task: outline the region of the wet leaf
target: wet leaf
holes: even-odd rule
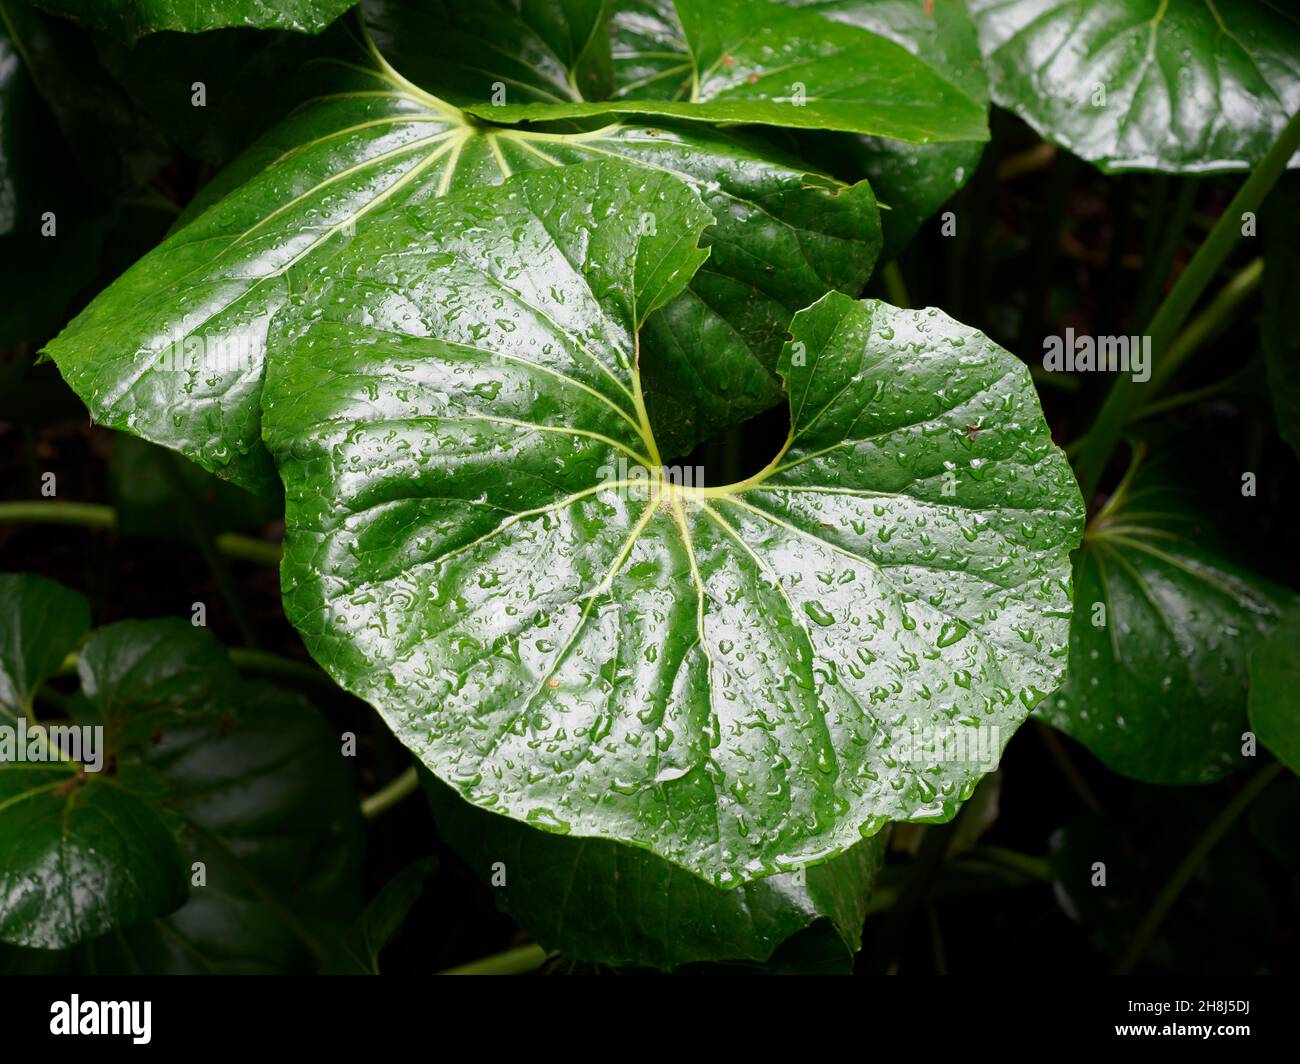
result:
[[[1251,652],[1274,626],[1293,593],[1244,569],[1204,545],[1208,529],[1175,490],[1163,483],[1155,465],[1146,468],[1119,494],[1120,502],[1094,520],[1074,561],[1076,611],[1071,625],[1069,673],[1059,692],[1041,705],[1042,717],[1088,747],[1112,770],[1145,782],[1165,784],[1206,784],[1250,763],[1242,755],[1246,718],[1247,661]]]
[[[724,886],[831,857],[889,821],[950,817],[1033,706],[1063,672],[1070,601],[1067,555],[1080,533],[1081,501],[1063,456],[1052,446],[1024,365],[986,339],[934,310],[912,312],[832,294],[797,316],[779,367],[794,409],[791,439],[759,476],[708,490],[655,476],[661,457],[641,404],[634,337],[646,316],[685,287],[708,253],[694,246],[709,219],[697,194],[676,179],[611,162],[521,175],[500,188],[462,194],[395,214],[386,232],[357,238],[355,268],[316,277],[300,311],[278,321],[265,399],[266,433],[286,486],[285,606],[314,656],[343,685],[372,703],[422,762],[474,803],[554,831],[634,843]],[[913,728],[984,746],[953,761],[913,752]],[[652,232],[635,222],[648,209],[659,219]]]
[[[1045,137],[1109,172],[1139,170],[1190,173],[1245,169],[1260,160],[1300,104],[1300,18],[1286,6],[1262,0],[1207,0],[1203,3],[1157,0],[970,0],[995,101],[1017,113]]]
[[[766,962],[789,938],[821,921],[833,927],[829,962],[846,971],[858,949],[874,879],[883,861],[887,831],[862,840],[839,857],[804,871],[771,876],[725,891],[641,849],[603,840],[562,837],[480,809],[461,800],[451,789],[425,774],[425,786],[442,836],[490,888],[499,904],[540,944],[571,959],[609,965],[674,969],[686,964],[709,962]]]
[[[628,91],[626,77],[612,100],[589,100],[574,92],[559,102],[491,102],[491,74],[485,73],[455,101],[482,118],[504,122],[540,121],[619,114],[656,116],[694,121],[762,124],[801,129],[828,129],[892,137],[917,142],[987,139],[986,116],[980,107],[893,41],[845,20],[824,19],[819,11],[766,0],[675,0],[674,7],[689,58],[688,81],[672,98],[643,96]]]
[[[865,175],[882,204],[883,259],[890,260],[913,238],[922,223],[963,185],[977,166],[984,145],[977,141],[924,144],[861,135],[770,130],[772,140],[841,178],[856,180]],[[963,0],[940,0],[930,11],[907,0],[787,0],[794,6],[861,29],[896,43],[914,55],[982,111],[988,111],[988,92],[974,27]],[[640,98],[673,98],[689,93],[691,63],[688,48],[671,0],[641,0],[637,4],[621,5],[614,15],[614,56],[618,95]]]
[[[377,35],[403,73],[378,49],[315,68],[338,75],[215,179],[186,226],[119,278],[46,348],[97,421],[172,448],[245,488],[273,495],[277,480],[259,434],[268,321],[286,306],[291,269],[352,267],[352,234],[382,233],[396,212],[440,195],[502,181],[513,173],[614,157],[694,183],[715,216],[709,264],[647,330],[642,352],[647,400],[667,453],[684,453],[709,434],[774,405],[781,397],[774,364],[791,315],[831,288],[856,294],[865,284],[880,248],[880,221],[867,183],[843,186],[769,146],[707,125],[666,126],[616,119],[593,128],[523,129],[482,124],[426,90],[445,91],[437,81],[417,85],[405,75],[411,67],[433,78],[455,78],[455,67],[430,60],[429,41],[459,39],[440,25],[429,30],[428,14],[442,6],[367,5]],[[512,22],[513,63],[545,51],[542,38],[528,38]],[[472,21],[498,9],[487,3],[457,17]],[[404,35],[397,30],[412,13],[422,13]]]
[[[287,29],[310,33],[319,32],[352,6],[355,0],[211,0],[198,4],[182,0],[27,0],[45,10],[128,40],[159,31],[197,32],[225,27],[247,27]]]
[[[923,224],[968,181],[979,163],[984,145],[977,141],[920,144],[882,137],[809,133],[800,141],[802,154],[842,177],[866,175],[882,205],[883,261],[893,259],[912,239]],[[815,0],[799,5],[820,12],[823,16],[857,26],[891,40],[922,60],[936,75],[948,81],[976,107],[987,113],[990,98],[973,22],[964,0],[937,0],[927,5],[904,0]]]

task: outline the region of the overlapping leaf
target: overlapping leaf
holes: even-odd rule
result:
[[[1212,781],[1243,765],[1248,656],[1274,625],[1293,593],[1247,571],[1201,544],[1207,530],[1177,493],[1143,470],[1093,522],[1074,564],[1076,608],[1070,634],[1070,666],[1065,685],[1041,706],[1043,717],[1085,745],[1113,770],[1153,784],[1194,784]]]
[[[207,0],[203,3],[193,3],[186,0],[27,0],[50,12],[127,39],[162,31],[196,32],[234,26],[289,29],[304,32],[319,32],[352,6],[355,0]]]
[[[865,184],[846,188],[773,150],[711,127],[740,119],[811,128],[846,128],[919,140],[981,137],[984,112],[959,101],[949,108],[947,82],[900,46],[865,30],[777,4],[757,38],[741,41],[753,18],[734,5],[678,5],[703,87],[694,99],[621,117],[602,104],[595,129],[553,121],[591,108],[585,103],[532,102],[528,127],[505,126],[517,104],[492,105],[499,84],[507,100],[572,98],[585,88],[617,85],[602,5],[585,2],[457,5],[409,1],[364,5],[374,36],[355,60],[320,64],[338,78],[217,178],[203,202],[210,207],[106,290],[47,350],[98,421],[169,446],[251,490],[268,491],[275,475],[260,439],[259,401],[266,357],[266,324],[287,302],[286,272],[298,264],[347,268],[351,235],[381,230],[392,209],[534,169],[615,156],[679,175],[700,187],[716,218],[711,262],[646,334],[642,355],[647,398],[667,451],[683,453],[701,439],[778,402],[781,390],[773,369],[789,316],[828,290],[859,291],[880,249],[874,198]],[[804,80],[809,105],[774,102],[772,84],[797,74]],[[677,127],[659,124],[673,118],[696,120]],[[625,92],[614,111],[631,106]]]
[[[1019,114],[1046,137],[1108,171],[1145,170],[1197,173],[1247,168],[1259,160],[1300,105],[1300,16],[1289,5],[1253,0],[968,0],[976,19],[995,101]]]
[[[822,18],[821,14],[771,0],[674,0],[673,5],[689,57],[689,83],[683,99],[623,92],[608,100],[587,100],[574,92],[570,102],[524,103],[491,102],[491,75],[483,75],[465,101],[466,110],[488,120],[514,122],[624,114],[716,122],[763,124],[802,129],[828,129],[885,136],[919,142],[986,139],[984,110],[896,43],[851,23]]]
[[[881,216],[885,259],[893,258],[913,237],[923,222],[964,184],[976,167],[983,148],[982,142],[909,143],[884,137],[780,131],[785,139],[795,144],[800,155],[841,176],[865,174],[885,208]],[[982,112],[988,109],[988,91],[973,23],[963,0],[941,0],[928,8],[903,0],[784,0],[787,4],[890,40],[925,62],[931,70]],[[683,99],[690,94],[692,68],[690,52],[671,0],[641,0],[634,4],[620,4],[614,15],[615,96],[649,99]]]
[[[1070,596],[1066,554],[1079,535],[1080,499],[1062,455],[1052,447],[1023,364],[945,316],[830,296],[796,317],[782,364],[795,424],[784,452],[756,479],[704,490],[642,479],[660,459],[641,401],[634,337],[647,314],[679,293],[708,254],[694,246],[709,217],[691,188],[668,176],[607,162],[521,175],[501,187],[395,212],[385,232],[356,241],[352,269],[315,277],[300,313],[279,322],[265,400],[267,436],[286,484],[285,607],[316,658],[343,684],[371,702],[422,761],[474,803],[551,830],[633,843],[724,886],[831,856],[888,821],[949,816],[1063,667]],[[912,729],[990,740],[984,757],[905,759]],[[658,218],[651,231],[634,222],[646,210]]]
[[[765,962],[788,939],[822,920],[830,925],[830,947],[821,963],[846,972],[858,947],[876,873],[883,861],[886,831],[861,841],[839,857],[805,871],[771,876],[724,891],[641,849],[603,840],[561,837],[479,809],[461,800],[450,788],[426,777],[428,794],[442,835],[492,889],[497,901],[538,943],[571,959],[609,965],[675,969],[687,964],[713,962]]]

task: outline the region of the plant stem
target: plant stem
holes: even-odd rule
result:
[[[1240,380],[1247,371],[1243,370],[1206,386],[1164,398],[1143,406],[1135,413],[1134,421],[1140,420],[1203,401],[1231,387]]]
[[[367,819],[373,819],[393,806],[418,789],[418,778],[416,768],[412,766],[375,793],[365,798],[361,804],[362,815]]]
[[[278,568],[282,557],[282,548],[280,544],[238,533],[220,533],[215,538],[215,544],[218,551],[230,558]]]
[[[1102,811],[1102,804],[1075,765],[1064,745],[1052,727],[1040,721],[1035,721],[1036,731],[1065,780],[1087,810],[1094,814]]]
[[[337,686],[324,671],[311,664],[259,649],[236,647],[228,647],[227,652],[232,663],[242,672],[250,672],[287,679],[303,681],[325,686],[338,690]],[[66,655],[55,675],[66,676],[74,674],[77,670],[79,655],[75,650]]]
[[[1051,883],[1054,877],[1048,858],[1033,856],[998,846],[982,845],[971,850],[968,856],[973,861],[986,861],[1017,873],[1028,879]]]
[[[296,680],[337,689],[336,685],[325,672],[313,664],[258,649],[233,647],[228,649],[229,658],[241,672],[249,672],[289,680]]]
[[[1156,932],[1187,884],[1211,851],[1241,814],[1283,770],[1282,763],[1276,762],[1254,774],[1210,823],[1172,873],[1155,899],[1138,929],[1128,950],[1115,969],[1115,974],[1128,974],[1144,954]]]
[[[0,502],[0,524],[10,523],[17,524],[35,523],[73,525],[89,528],[116,528],[117,515],[113,507],[103,504],[31,500]],[[221,533],[214,540],[217,550],[227,557],[278,567],[282,551],[279,544],[237,533]]]
[[[932,886],[940,874],[959,821],[969,806],[964,803],[951,820],[945,823],[926,825],[917,855],[908,870],[907,877],[867,959],[866,970],[874,974],[893,974],[908,930],[915,916],[927,902]]]
[[[182,460],[168,452],[162,454],[161,467],[171,487],[189,527],[194,545],[202,557],[231,615],[243,643],[249,647],[256,647],[259,641],[253,616],[224,557],[217,549],[214,537],[203,514],[189,482],[185,478]]]
[[[897,307],[907,309],[911,307],[911,301],[902,272],[897,260],[893,260],[883,268],[882,277],[887,295],[890,302]]]
[[[927,909],[930,934],[932,960],[934,968],[934,974],[944,976],[948,975],[948,968],[941,927],[939,923],[937,911],[933,903],[927,903]]]
[[[1164,374],[1160,367],[1170,345],[1198,299],[1241,237],[1241,218],[1245,212],[1256,212],[1300,145],[1300,112],[1296,112],[1269,151],[1242,185],[1178,279],[1153,318],[1148,331],[1154,365],[1153,374]],[[1131,375],[1119,375],[1115,380],[1089,433],[1088,442],[1081,451],[1077,470],[1085,501],[1093,497],[1126,424],[1138,401]]]
[[[444,975],[511,975],[526,974],[534,971],[553,955],[537,945],[533,944],[498,953],[470,963],[447,969],[440,973]]]
[[[996,175],[998,181],[1009,181],[1017,179],[1026,174],[1036,172],[1046,168],[1054,162],[1058,151],[1057,146],[1045,141],[1004,158],[997,164]]]
[[[1263,258],[1257,258],[1236,273],[1216,294],[1206,309],[1192,319],[1173,342],[1158,370],[1153,372],[1150,383],[1153,391],[1161,391],[1168,380],[1195,351],[1222,332],[1240,307],[1261,285],[1263,273]]]
[[[1166,220],[1162,208],[1164,195],[1159,195],[1148,220],[1149,228],[1143,262],[1144,278],[1130,317],[1130,325],[1133,332],[1143,332],[1148,327],[1185,236],[1185,230],[1194,202],[1197,186],[1196,179],[1187,178],[1182,181],[1172,212]]]
[[[76,525],[93,528],[111,528],[116,526],[116,514],[112,507],[100,504],[71,502],[24,500],[0,502],[0,523],[42,523]]]

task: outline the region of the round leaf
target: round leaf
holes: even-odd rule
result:
[[[945,819],[971,791],[1015,728],[1063,671],[1070,602],[1067,555],[1080,534],[1081,500],[1063,455],[1051,445],[1026,368],[1008,353],[936,311],[906,312],[833,294],[797,316],[780,366],[793,407],[791,439],[761,476],[707,490],[655,476],[660,454],[641,405],[635,334],[645,315],[680,292],[705,256],[695,245],[708,217],[689,186],[613,162],[523,175],[498,188],[447,198],[395,216],[384,234],[357,240],[356,268],[317,278],[304,306],[279,321],[265,399],[265,430],[286,486],[285,608],[316,658],[345,686],[371,702],[426,765],[477,805],[557,831],[634,843],[724,886],[833,856],[890,820]],[[917,735],[940,731],[984,751],[960,760],[905,758]]]

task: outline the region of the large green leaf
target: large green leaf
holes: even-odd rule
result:
[[[357,0],[208,0],[200,4],[186,0],[26,0],[52,13],[69,18],[128,40],[159,31],[195,32],[234,26],[287,29],[310,33],[319,32],[352,6]]]
[[[323,956],[326,949],[310,938],[314,921],[342,909],[346,919],[357,891],[358,809],[334,738],[312,708],[273,689],[243,683],[211,634],[178,620],[120,622],[94,632],[80,656],[78,668],[84,700],[74,722],[105,729],[100,771],[71,762],[0,764],[0,893],[7,899],[0,921],[0,940],[52,950],[112,935],[87,947],[81,966],[125,970],[139,964],[150,970],[281,970],[308,947]],[[195,882],[196,862],[202,862],[203,882]]]
[[[1209,531],[1174,490],[1161,482],[1154,464],[1117,492],[1115,502],[1094,518],[1074,562],[1076,608],[1070,635],[1070,666],[1064,686],[1042,704],[1041,715],[1086,746],[1114,771],[1151,783],[1192,784],[1209,782],[1249,763],[1243,756],[1248,656],[1273,625],[1292,592],[1248,572],[1202,544]]]
[[[923,222],[962,186],[977,166],[984,145],[974,140],[927,144],[849,134],[797,133],[781,129],[777,142],[786,139],[803,156],[830,172],[854,180],[866,175],[883,206],[884,259],[893,258],[913,237]],[[984,112],[989,98],[974,26],[963,0],[940,0],[928,9],[909,0],[784,0],[789,4],[859,28],[892,41],[916,56]],[[614,51],[616,95],[640,98],[681,98],[690,92],[691,66],[689,50],[671,0],[639,0],[634,4],[620,4],[614,19]]]
[[[360,910],[363,826],[337,733],[303,700],[271,686],[246,682],[238,690],[238,704],[224,705],[215,730],[209,722],[196,722],[168,737],[158,755],[185,824],[180,837],[187,870],[198,860],[206,865],[206,886],[191,886],[186,901],[171,914],[83,945],[69,961],[76,970],[106,973],[244,974],[305,972],[319,969]]]
[[[1249,717],[1251,726],[1261,742],[1294,772],[1300,775],[1300,604],[1293,604],[1283,615],[1274,631],[1255,647],[1249,662]]]
[[[0,941],[31,947],[59,948],[102,934],[120,924],[131,925],[176,907],[184,897],[185,877],[180,853],[171,828],[163,813],[99,776],[81,777],[77,766],[64,763],[19,763],[0,760],[0,892],[6,900],[0,915]]]
[[[980,107],[896,43],[852,24],[770,0],[675,0],[674,7],[690,59],[686,97],[645,96],[625,91],[608,100],[584,100],[580,94],[569,93],[570,102],[513,102],[491,103],[493,73],[484,71],[457,99],[469,112],[493,121],[520,122],[626,114],[711,122],[754,123],[801,129],[828,129],[886,136],[917,142],[987,139],[985,115]]]
[[[363,6],[371,33],[380,50],[412,81],[436,93],[442,99],[458,106],[487,102],[499,93],[507,100],[553,103],[603,98],[613,87],[609,18],[611,5],[605,0],[489,0],[471,5],[451,0],[370,0]]]
[[[489,127],[474,123],[381,63],[377,52],[364,58],[374,73],[345,70],[320,98],[291,115],[214,182],[207,209],[109,287],[47,349],[98,421],[179,450],[205,467],[257,492],[274,493],[275,474],[260,439],[260,402],[268,321],[287,304],[290,267],[346,269],[351,260],[349,234],[382,233],[398,209],[449,192],[497,182],[514,172],[616,156],[632,160],[649,171],[668,170],[699,186],[716,218],[711,263],[649,329],[644,344],[645,390],[667,453],[684,452],[703,437],[775,404],[781,396],[774,365],[790,315],[832,287],[855,294],[865,283],[879,248],[879,221],[868,185],[842,186],[769,147],[700,125],[680,130],[622,123],[574,133]]]
[[[1265,0],[968,0],[977,22],[994,99],[1029,122],[1042,135],[1108,171],[1143,170],[1194,173],[1248,168],[1261,158],[1300,105],[1300,17],[1285,5]]]
[[[847,970],[858,949],[874,878],[883,860],[887,831],[862,840],[837,858],[805,871],[768,876],[731,890],[719,889],[644,850],[607,841],[559,836],[474,807],[426,774],[426,787],[441,835],[491,888],[498,903],[541,945],[576,960],[612,965],[672,969],[691,963],[737,961],[765,962],[790,937],[822,920],[834,930],[831,962]]]
[[[384,233],[356,239],[353,268],[315,279],[300,313],[280,321],[265,395],[266,433],[286,484],[285,606],[314,655],[342,684],[371,702],[422,761],[474,803],[553,830],[635,843],[724,886],[834,855],[889,820],[949,817],[990,764],[899,760],[899,730],[944,726],[969,739],[985,724],[996,749],[1063,672],[1070,597],[1066,554],[1079,537],[1081,502],[1065,461],[1050,441],[1024,365],[937,311],[905,312],[832,294],[796,317],[780,368],[794,407],[792,438],[759,477],[709,490],[637,479],[659,456],[641,405],[634,336],[646,315],[682,290],[707,253],[694,246],[709,219],[696,193],[674,178],[611,162],[520,175],[500,188],[450,197],[396,214]]]
[[[867,136],[827,136],[830,146],[809,155],[841,176],[866,174],[882,206],[883,259],[893,259],[931,216],[965,184],[977,167],[984,144],[968,141],[924,144]],[[974,105],[987,112],[989,95],[974,25],[964,0],[938,0],[926,6],[907,0],[802,0],[802,4],[828,17],[856,25],[895,42],[925,62],[938,75],[952,82]],[[834,161],[836,153],[843,153],[845,164],[837,166]]]

